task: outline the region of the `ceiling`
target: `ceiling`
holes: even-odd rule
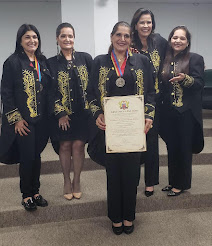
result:
[[[174,3],[172,4],[181,3],[200,3],[198,4],[205,3],[212,3],[212,0],[119,0],[119,2],[131,2],[136,3],[134,2],[139,3]]]
[[[119,2],[125,3],[123,2],[130,3],[128,2],[137,3],[174,3],[172,4],[181,3],[200,3],[198,4],[205,3],[211,3],[212,5],[212,0],[119,0]],[[0,2],[60,2],[61,0],[29,0],[0,0]],[[72,1],[77,1],[75,0],[69,0]],[[87,1],[89,0],[85,0],[83,1]],[[105,0],[102,0],[103,1],[105,2]]]

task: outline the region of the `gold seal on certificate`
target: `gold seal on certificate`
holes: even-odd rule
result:
[[[119,77],[116,81],[116,86],[121,88],[122,87],[125,85],[125,80],[121,77]]]
[[[146,135],[144,132],[145,123],[144,112],[144,95],[131,95],[129,96],[124,96],[104,97],[104,112],[106,127],[105,133],[106,139],[106,153],[116,153],[137,152],[141,152],[146,151]]]

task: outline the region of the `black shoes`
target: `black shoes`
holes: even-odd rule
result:
[[[152,196],[154,193],[154,191],[146,191],[145,189],[145,196],[148,197]]]
[[[35,203],[32,199],[33,198],[29,198],[25,203],[23,199],[22,202],[23,207],[24,205],[25,210],[32,212],[30,211],[34,211],[38,208],[37,207]]]
[[[117,227],[115,227],[112,223],[112,229],[114,233],[114,234],[119,235],[123,233],[124,232],[127,234],[131,234],[134,230],[134,224],[133,224],[130,226],[126,226],[122,224],[121,226]]]
[[[167,194],[167,196],[179,196],[182,192],[183,194],[183,190],[179,191],[180,192],[175,192],[172,190],[170,190]]]
[[[170,191],[173,187],[168,185],[166,186],[161,190],[164,191]]]
[[[48,202],[40,195],[34,198],[33,196],[33,199],[34,203],[38,206],[44,207],[48,206]]]
[[[115,227],[112,223],[112,229],[114,233],[114,234],[118,235],[122,234],[122,233],[124,230],[124,226],[122,225],[118,227]]]
[[[124,229],[123,229],[126,234],[131,234],[134,230],[134,224],[130,225],[132,226],[124,226]]]

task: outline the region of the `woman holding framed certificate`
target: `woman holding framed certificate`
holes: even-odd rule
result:
[[[88,151],[92,159],[101,164],[105,164],[107,176],[107,190],[108,216],[112,223],[113,232],[118,235],[124,232],[127,234],[133,233],[134,227],[133,222],[135,218],[135,214],[137,187],[139,179],[141,152],[110,153],[105,153],[105,147],[101,155],[97,153],[92,156],[92,144],[94,151],[105,143],[104,131],[106,130],[104,106],[104,100],[109,97],[137,95],[144,96],[145,112],[145,122],[143,130],[146,134],[151,128],[154,116],[154,101],[155,93],[153,79],[150,66],[150,62],[148,58],[140,54],[132,54],[129,49],[131,42],[131,29],[128,23],[122,21],[115,24],[111,34],[111,45],[107,54],[98,56],[94,59],[94,62],[91,82],[88,86],[88,99],[90,108],[96,121],[96,133],[89,145]],[[129,103],[123,100],[120,106],[123,110],[127,110]],[[119,118],[117,114],[117,123]]]

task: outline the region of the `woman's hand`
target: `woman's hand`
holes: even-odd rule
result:
[[[96,124],[99,129],[104,130],[106,129],[105,121],[104,116],[103,114],[100,114],[96,120]]]
[[[25,120],[21,120],[15,123],[15,131],[16,135],[18,132],[20,136],[24,136],[23,135],[27,136],[29,134],[26,132],[30,132],[30,131],[27,126],[28,126],[28,124]]]
[[[178,75],[169,80],[169,82],[174,83],[172,82],[177,82],[181,81],[185,79],[185,74],[183,73],[179,73]]]
[[[150,129],[151,127],[152,129],[152,126],[153,120],[149,119],[145,119],[145,126],[144,131],[146,135]]]
[[[70,124],[69,123],[70,119],[68,115],[64,116],[59,119],[59,129],[61,126],[62,130],[68,131],[67,130],[69,127],[70,129]]]

